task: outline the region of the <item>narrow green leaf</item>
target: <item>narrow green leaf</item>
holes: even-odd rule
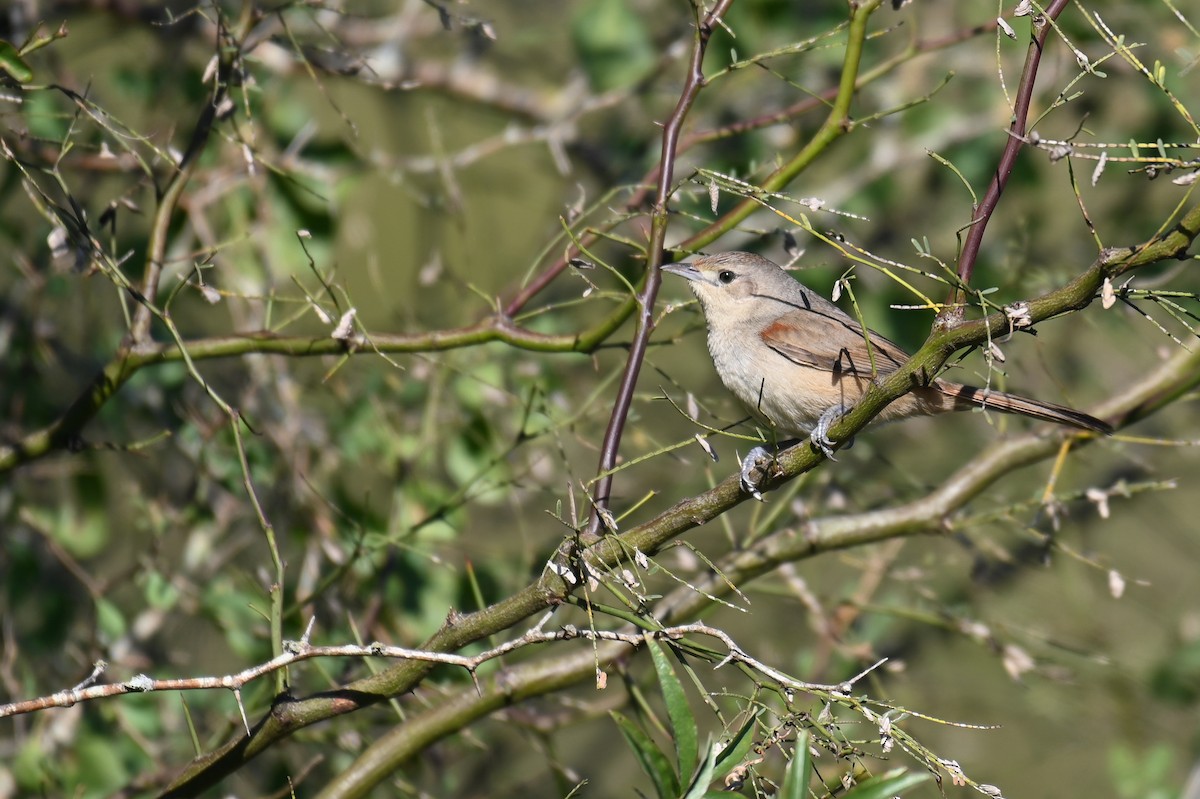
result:
[[[859,784],[845,794],[844,799],[889,799],[929,779],[931,774],[924,772],[914,772],[910,773],[903,770],[897,770]]]
[[[679,795],[680,791],[679,781],[675,775],[668,757],[649,736],[623,715],[616,711],[609,711],[611,716],[637,758],[643,770],[652,779],[657,796],[661,799],[673,799]]]
[[[794,745],[792,757],[785,771],[782,787],[778,795],[778,799],[805,799],[811,775],[811,765],[809,755],[809,734],[806,730],[800,732]]]
[[[21,57],[17,49],[9,42],[0,39],[0,68],[6,72],[15,80],[20,83],[27,83],[33,80],[34,75],[33,71]]]
[[[682,779],[684,775],[691,775],[696,768],[698,761],[698,735],[696,723],[684,690],[671,665],[664,648],[657,642],[650,641],[649,648],[667,709],[676,751],[678,773]]]
[[[754,728],[758,714],[757,712],[748,716],[746,720],[718,755],[716,767],[718,776],[723,776],[727,774],[744,759],[753,744],[754,739],[750,733]]]
[[[718,755],[722,748],[722,744],[710,740],[705,758],[689,784],[686,793],[683,794],[682,799],[701,799],[709,794],[708,787],[715,778],[716,764]]]

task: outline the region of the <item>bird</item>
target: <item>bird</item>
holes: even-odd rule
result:
[[[706,319],[708,349],[721,381],[753,414],[784,438],[808,438],[830,459],[835,445],[828,438],[828,426],[859,400],[875,377],[886,378],[910,357],[900,346],[866,327],[790,275],[781,266],[757,254],[736,251],[702,256],[662,266],[663,271],[686,279]],[[876,417],[883,422],[981,407],[1052,422],[1099,434],[1112,434],[1111,424],[1072,408],[987,388],[979,388],[936,378],[891,402]],[[742,461],[742,486],[759,497],[750,467],[769,453],[759,446]]]

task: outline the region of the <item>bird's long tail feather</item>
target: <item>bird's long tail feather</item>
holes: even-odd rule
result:
[[[1063,406],[990,389],[985,389],[953,383],[941,383],[938,388],[964,406],[977,406],[1004,412],[1012,413],[1108,435],[1113,433],[1112,425],[1088,414]]]

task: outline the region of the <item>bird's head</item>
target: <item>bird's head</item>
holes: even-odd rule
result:
[[[784,310],[779,304],[794,305],[804,292],[803,287],[777,264],[761,256],[745,252],[726,252],[721,254],[695,256],[685,261],[662,266],[663,271],[685,278],[711,324],[724,318],[745,319],[766,313],[778,315]]]

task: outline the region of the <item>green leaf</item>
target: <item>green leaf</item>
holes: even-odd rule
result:
[[[656,793],[661,799],[672,799],[680,794],[679,781],[672,769],[669,759],[666,755],[649,736],[623,715],[616,711],[610,711],[611,716],[637,758],[643,770],[651,779],[654,784]]]
[[[1156,699],[1174,705],[1185,707],[1200,701],[1200,641],[1177,645],[1157,664],[1150,682],[1153,695]]]
[[[718,754],[722,748],[721,744],[710,740],[705,758],[689,784],[686,793],[683,794],[682,799],[700,799],[708,795],[708,786],[714,781]]]
[[[811,765],[809,757],[809,733],[805,731],[800,731],[793,749],[793,755],[785,771],[782,787],[778,795],[778,799],[805,799],[811,775]]]
[[[127,627],[125,616],[115,604],[103,597],[99,597],[95,601],[97,617],[96,621],[100,639],[106,643],[110,643],[119,639],[125,634]]]
[[[48,787],[57,785],[50,766],[51,759],[46,753],[38,736],[28,736],[23,745],[16,751],[16,756],[8,755],[8,763],[11,769],[11,775],[18,787],[31,793],[40,791],[43,795]]]
[[[859,784],[844,795],[846,799],[889,799],[929,779],[931,775],[926,772],[909,773],[902,770],[897,770]]]
[[[696,723],[683,687],[676,675],[662,646],[658,642],[650,641],[649,649],[658,678],[671,724],[671,730],[674,740],[679,775],[691,775],[696,768],[698,759],[698,736]]]
[[[175,607],[180,596],[180,591],[169,579],[159,571],[155,570],[148,573],[145,577],[143,592],[148,605],[159,610],[168,610]]]
[[[1125,799],[1157,799],[1177,795],[1171,789],[1171,774],[1176,768],[1176,757],[1172,748],[1164,743],[1145,748],[1135,748],[1125,744],[1119,744],[1109,748],[1109,772],[1116,795]]]
[[[758,712],[748,715],[746,720],[730,740],[723,748],[717,758],[716,768],[718,776],[723,776],[727,774],[736,766],[744,760],[754,742],[751,734],[758,716]]]
[[[27,83],[33,80],[34,74],[32,69],[21,57],[17,49],[9,42],[0,39],[0,68],[19,83]]]
[[[81,786],[86,785],[89,791],[81,791],[76,795],[91,796],[109,795],[131,779],[126,758],[122,756],[129,747],[128,741],[119,736],[96,734],[84,734],[72,746],[73,761],[69,769],[70,775],[65,781]]]

